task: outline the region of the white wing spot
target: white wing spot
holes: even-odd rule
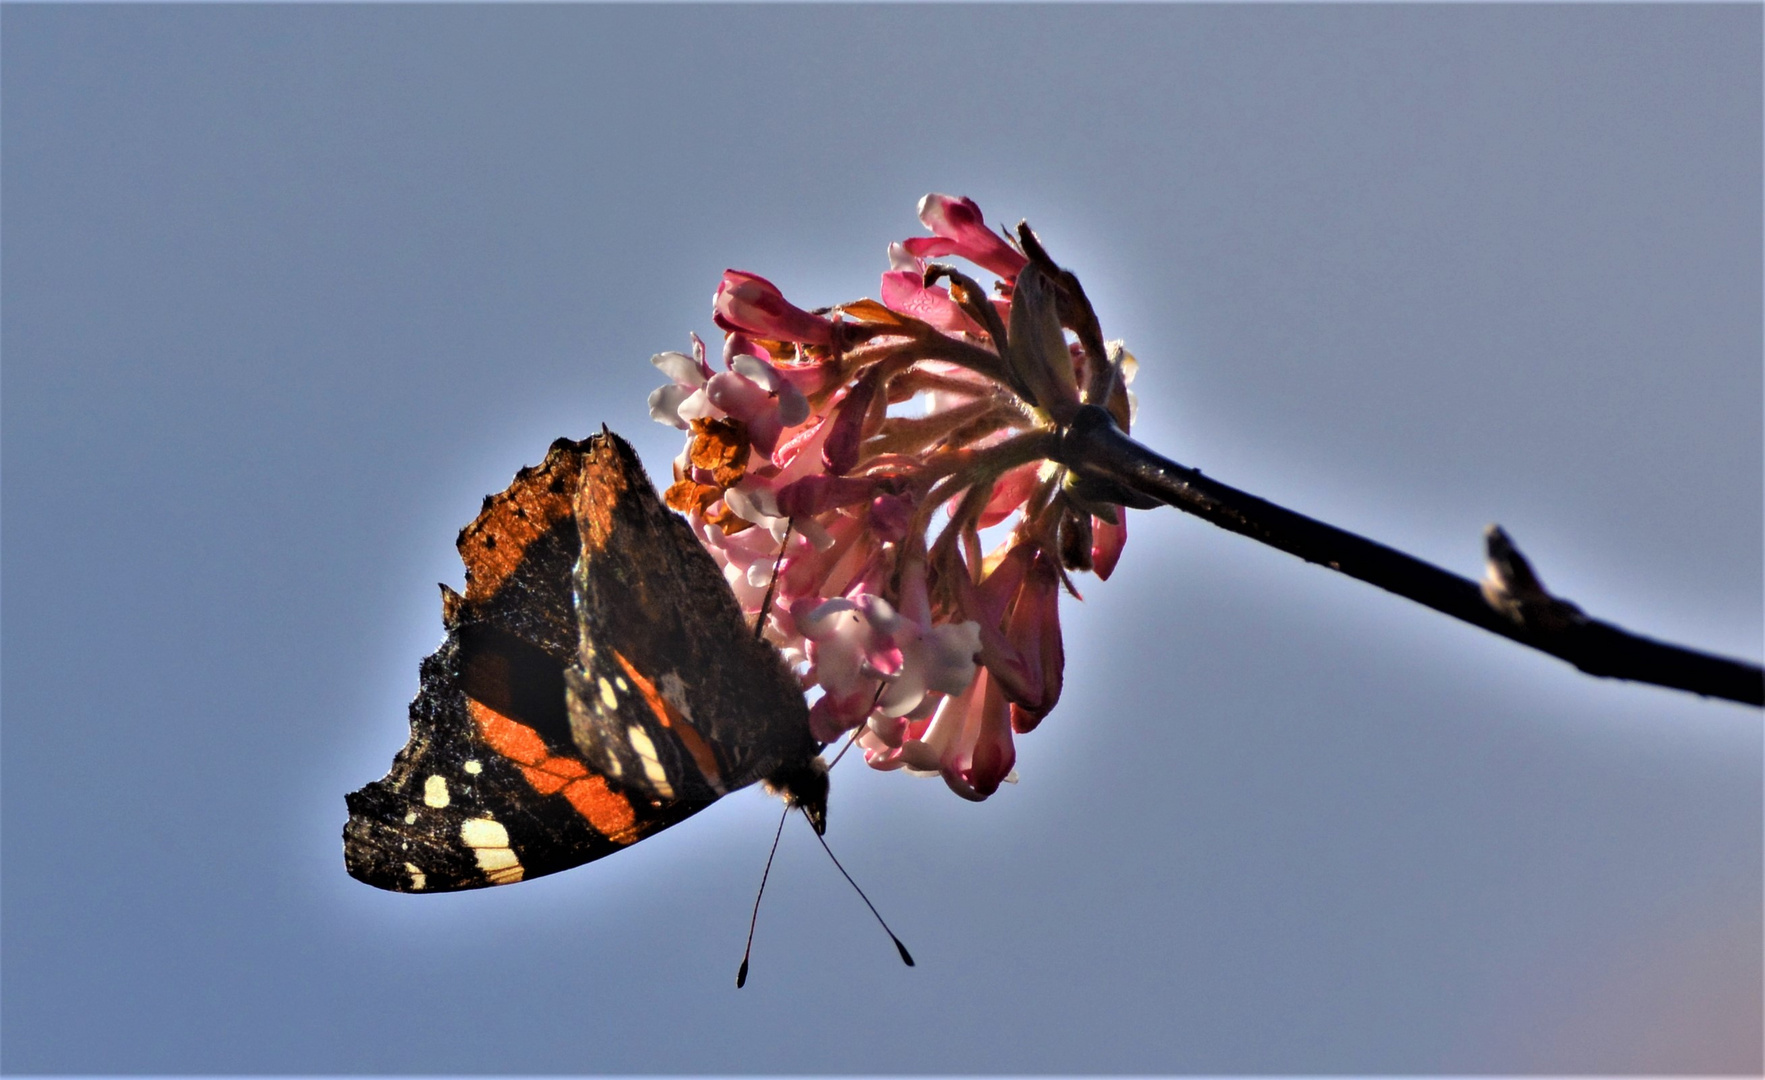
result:
[[[426,778],[424,785],[424,802],[427,806],[438,809],[447,807],[450,802],[450,798],[445,778],[438,774],[432,774]]]
[[[426,875],[414,863],[406,862],[403,866],[411,878],[411,885],[412,891],[422,891],[426,886]]]
[[[471,818],[462,822],[460,830],[461,839],[467,846],[475,849],[482,848],[508,848],[510,843],[506,828],[500,823],[491,818]]]
[[[640,727],[633,725],[627,729],[627,740],[642,761],[646,777],[660,798],[668,799],[673,797],[672,788],[667,779],[666,770],[660,762],[653,742]]]
[[[407,812],[404,818],[405,825],[414,824],[417,818],[415,810]]]
[[[641,757],[650,762],[659,762],[658,756],[653,743],[644,730],[636,725],[630,725],[627,732],[627,740],[635,752]]]
[[[467,760],[463,765],[463,770],[470,775],[477,775],[482,772],[482,764],[476,760]]]
[[[479,869],[492,884],[505,884],[522,880],[524,871],[515,852],[509,846],[509,835],[503,825],[490,818],[471,818],[462,822],[460,832],[462,842],[472,849]]]
[[[489,873],[511,869],[518,869],[520,864],[512,850],[507,848],[483,848],[474,850],[479,868]]]
[[[615,676],[614,682],[620,692],[629,692],[630,687],[626,681],[622,676]]]
[[[618,699],[612,685],[606,677],[602,676],[599,681],[600,696],[606,708],[610,710],[617,709]]]

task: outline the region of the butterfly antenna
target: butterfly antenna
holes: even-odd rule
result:
[[[831,770],[858,739],[860,735],[865,729],[865,723],[860,723],[853,731],[845,744],[827,766]],[[879,682],[878,688],[873,698],[871,709],[875,709],[877,701],[879,701],[885,686]]]
[[[739,990],[744,986],[747,977],[752,944],[760,904],[782,832],[790,808],[787,804],[781,818],[765,867],[755,902],[743,958],[739,967],[736,985]]]
[[[857,740],[863,729],[862,724],[858,728],[854,729],[849,738],[836,755],[833,760],[828,763],[828,769],[832,769]]]
[[[823,836],[817,831],[816,837],[838,870],[859,895],[893,943],[906,966],[913,967],[915,963],[907,948],[888,926],[871,902],[834,855]],[[745,974],[745,960],[743,970]]]
[[[756,640],[759,640],[762,636],[775,594],[780,571],[794,520],[794,516],[787,519],[785,536],[780,542],[780,547],[754,629]]]

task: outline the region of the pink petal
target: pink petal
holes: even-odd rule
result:
[[[870,632],[862,638],[865,664],[874,674],[887,678],[897,675],[902,669],[905,657],[895,638],[895,632],[902,622],[887,601],[871,593],[865,592],[854,597],[858,612],[868,626]]]
[[[746,334],[734,331],[726,333],[723,349],[723,358],[726,368],[730,368],[734,359],[739,356],[747,355],[770,359],[770,352],[753,340]]]
[[[764,411],[774,408],[775,402],[766,389],[740,374],[732,372],[722,372],[713,376],[706,385],[707,396],[711,403],[733,417],[746,423]]]
[[[875,689],[862,687],[849,695],[837,696],[831,692],[823,695],[810,709],[810,726],[812,736],[822,743],[830,743],[863,721],[869,710],[869,705]]]
[[[901,745],[906,736],[908,724],[905,718],[872,715],[867,722],[869,733],[873,734],[877,740],[888,747],[895,748]]]
[[[658,388],[649,395],[648,404],[651,417],[654,421],[685,430],[690,426],[679,415],[679,407],[688,397],[697,392],[696,389],[683,386],[678,383],[670,383]]]
[[[1092,518],[1093,538],[1092,555],[1093,571],[1101,580],[1107,580],[1113,572],[1125,546],[1127,535],[1126,508],[1118,506],[1116,512],[1119,524],[1111,524],[1099,518]]]
[[[779,409],[773,408],[765,411],[748,421],[748,433],[752,446],[762,454],[769,455],[775,447],[785,426]]]
[[[814,418],[809,425],[797,431],[777,447],[771,456],[772,464],[782,470],[779,480],[781,485],[813,473],[819,473],[821,468],[820,449],[832,429],[825,417]]]
[[[889,272],[882,275],[881,292],[882,302],[890,309],[923,321],[946,333],[966,333],[979,336],[982,330],[951,297],[945,287],[924,288],[922,274],[917,272]]]
[[[802,395],[815,395],[834,388],[832,383],[840,377],[840,364],[827,359],[820,360],[812,359],[801,360],[775,359],[772,366]]]
[[[1034,491],[1039,479],[1039,462],[1031,462],[1006,472],[995,484],[992,495],[979,518],[978,527],[984,529],[1001,522],[1024,503]]]
[[[670,378],[673,382],[689,388],[704,386],[707,376],[699,361],[682,353],[670,351],[656,354],[651,359],[652,364]]]
[[[829,599],[810,597],[793,602],[789,609],[799,633],[813,641],[831,640],[838,628],[837,615],[854,610],[856,606],[853,601],[842,597]]]

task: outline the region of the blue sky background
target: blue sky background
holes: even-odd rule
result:
[[[840,766],[828,836],[921,962],[907,971],[803,830],[788,830],[762,917],[750,987],[731,984],[776,805],[751,791],[604,863],[519,886],[451,897],[382,895],[344,876],[342,794],[382,774],[404,738],[418,660],[440,640],[436,581],[459,582],[454,532],[554,438],[613,426],[663,469],[677,436],[646,419],[650,355],[711,331],[708,300],[725,265],[765,273],[805,306],[869,295],[926,190],[972,195],[996,222],[1027,217],[1142,361],[1140,436],[1215,477],[1474,576],[1485,523],[1504,523],[1557,592],[1638,631],[1757,660],[1761,654],[1761,15],[1758,6],[1384,7],[6,7],[0,57],[4,214],[3,1067],[10,1072],[1434,1072],[1756,1072],[1761,1066],[1761,726],[1759,711],[1606,682],[1170,511],[1137,514],[1119,574],[1067,608],[1066,698],[1020,749],[1022,783],[975,807],[931,783]]]

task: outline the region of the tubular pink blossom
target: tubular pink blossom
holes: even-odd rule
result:
[[[985,225],[983,214],[973,200],[932,193],[922,198],[919,205],[919,220],[936,235],[909,239],[903,242],[907,251],[915,257],[924,258],[955,254],[991,271],[1008,280],[1014,278],[1027,262],[1026,258]]]
[[[1039,673],[1033,670],[1029,658],[1022,654],[1005,633],[1006,618],[1036,551],[1034,544],[1020,543],[1012,548],[981,584],[973,586],[964,575],[957,579],[958,604],[964,616],[979,626],[980,662],[1004,692],[1014,701],[1033,702],[1040,698],[1042,688]]]
[[[822,460],[830,474],[840,476],[850,471],[857,463],[860,443],[864,434],[864,425],[878,386],[880,370],[872,367],[848,390],[844,399],[838,406],[832,422],[832,429],[822,450]]]
[[[978,801],[992,795],[1015,765],[1015,750],[1006,702],[998,687],[990,680],[979,700],[979,723],[967,767],[957,772],[967,790],[952,783],[949,773],[945,773],[946,783],[958,794]]]
[[[984,693],[987,680],[983,670],[964,693],[947,697],[940,702],[925,729],[917,736],[908,735],[899,748],[899,758],[906,767],[925,773],[944,773],[947,764],[950,771],[947,775],[956,775],[967,763],[965,750],[979,730],[977,702]]]
[[[816,600],[844,594],[843,584],[851,575],[843,574],[840,581],[832,580],[841,568],[853,562],[866,560],[866,535],[859,520],[846,515],[835,515],[824,529],[825,539],[823,543],[794,547],[780,568],[779,592],[795,601],[799,598]]]
[[[1015,754],[1009,723],[1007,703],[989,672],[983,670],[964,693],[942,701],[921,739],[904,739],[897,755],[908,768],[927,772],[936,771],[956,795],[979,802],[992,794],[1014,766]]]
[[[800,479],[779,490],[777,496],[781,515],[789,517],[816,516],[831,510],[866,502],[898,492],[899,484],[896,478],[885,475],[870,475],[849,477],[814,474]]]
[[[1011,711],[1012,728],[1019,733],[1029,732],[1054,708],[1061,694],[1063,683],[1064,652],[1058,612],[1059,578],[1053,563],[1045,553],[1037,552],[1017,596],[1006,625],[1006,636],[1026,662],[1039,691],[1034,700],[1013,701]]]
[[[726,271],[714,298],[713,320],[718,326],[727,331],[746,333],[764,338],[819,345],[832,345],[834,338],[834,325],[832,321],[805,311],[787,301],[780,290],[767,279],[751,273],[731,269]]]

